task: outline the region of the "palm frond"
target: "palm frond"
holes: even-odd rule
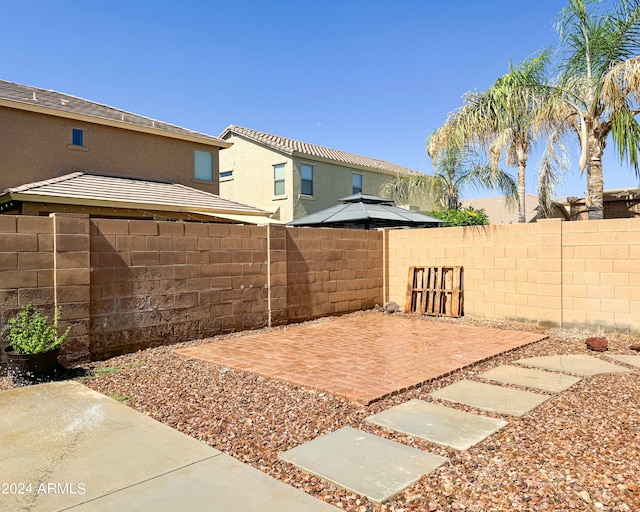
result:
[[[631,111],[627,108],[619,108],[611,114],[611,132],[612,138],[618,152],[618,156],[621,161],[627,161],[634,169],[636,174],[640,179],[640,165],[639,158],[640,136],[640,125]]]
[[[640,103],[640,57],[634,57],[615,64],[610,69],[603,78],[602,93],[603,102],[608,105],[610,110],[615,110],[619,108],[627,108],[630,100],[634,102],[636,106]]]
[[[538,218],[547,218],[551,217],[553,210],[553,204],[552,199],[558,186],[562,183],[562,179],[564,175],[570,168],[570,161],[566,146],[562,144],[563,132],[562,128],[549,133],[546,142],[545,149],[538,164]]]

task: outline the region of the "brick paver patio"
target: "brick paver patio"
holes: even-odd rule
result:
[[[331,319],[322,322],[294,325],[272,332],[255,334],[179,350],[181,354],[329,393],[365,404],[426,382],[460,368],[515,348],[543,339],[544,335],[534,333],[458,325],[441,322],[429,322],[416,318],[397,317],[375,313]]]

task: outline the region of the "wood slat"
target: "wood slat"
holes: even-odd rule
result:
[[[463,314],[463,267],[457,266],[431,267],[422,267],[412,266],[409,270],[407,292],[405,304],[405,311],[410,313],[423,314],[434,316],[443,316],[458,317]]]

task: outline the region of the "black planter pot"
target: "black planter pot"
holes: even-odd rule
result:
[[[34,354],[17,354],[10,345],[3,349],[3,354],[5,358],[8,372],[11,377],[16,381],[31,381],[40,380],[54,375],[60,367],[58,362],[59,348],[45,352]]]

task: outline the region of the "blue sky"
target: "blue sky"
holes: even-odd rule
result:
[[[0,78],[72,94],[217,136],[230,123],[377,158],[430,173],[432,164],[424,150],[425,139],[460,103],[465,90],[484,90],[507,71],[510,61],[517,63],[543,47],[557,44],[552,21],[566,2],[562,0],[539,0],[535,2],[449,0],[440,2],[424,0],[379,1],[375,0],[217,1],[120,1],[96,2],[26,0],[4,3],[0,20]],[[605,188],[639,186],[633,170],[619,164],[610,146],[604,157]],[[574,153],[574,166],[557,195],[584,195],[586,178],[580,178]],[[527,174],[528,192],[536,192],[535,151]],[[467,191],[462,196],[469,197],[491,193]]]

